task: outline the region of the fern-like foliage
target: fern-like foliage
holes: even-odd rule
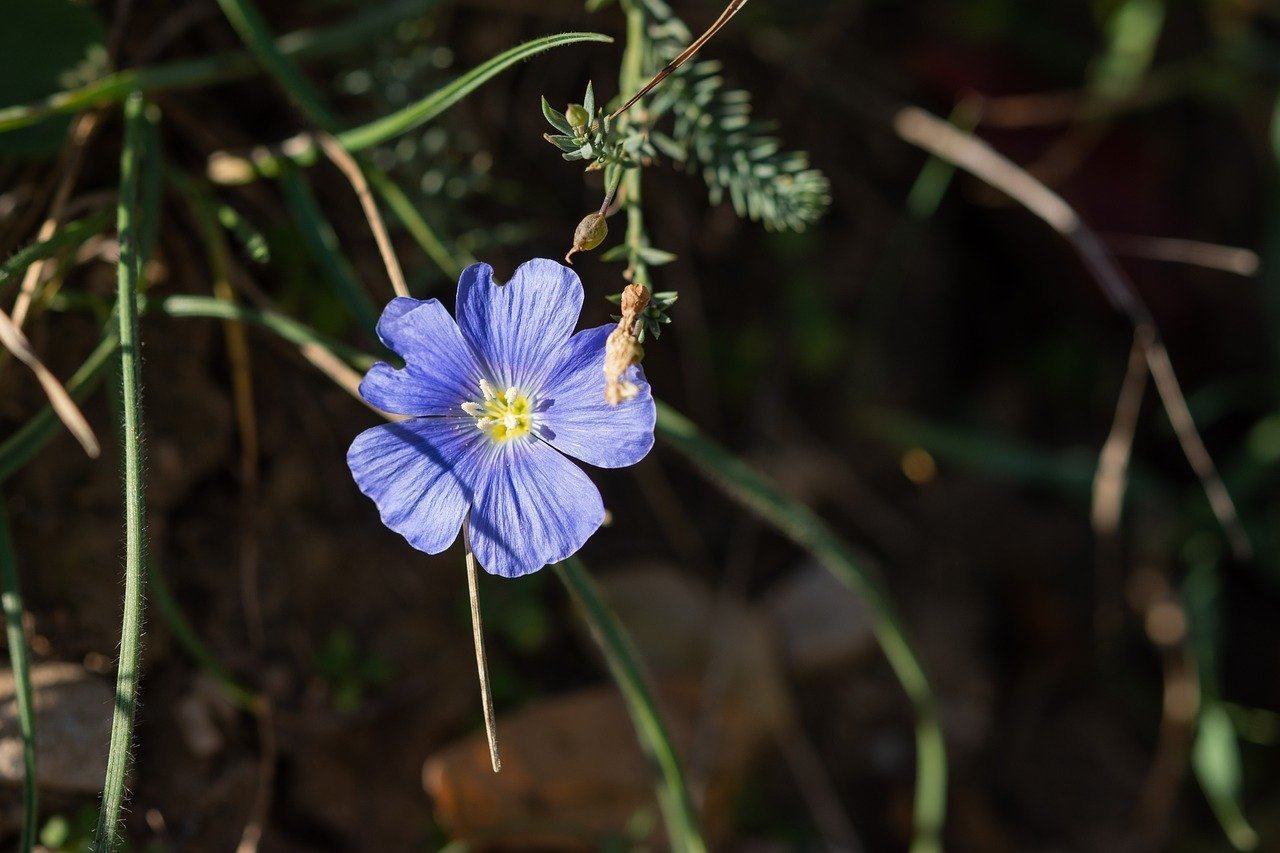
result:
[[[651,121],[655,123],[668,114],[675,119],[670,133],[652,132],[652,143],[667,156],[696,170],[708,187],[712,203],[718,203],[727,195],[739,215],[763,223],[768,229],[800,231],[823,215],[830,204],[830,184],[824,173],[810,166],[807,152],[785,150],[773,134],[774,124],[753,118],[750,93],[728,87],[720,73],[720,63],[713,61],[692,61],[681,67],[657,90],[649,109]],[[648,31],[654,72],[675,57],[692,41],[692,33],[663,0],[637,0],[649,19]]]

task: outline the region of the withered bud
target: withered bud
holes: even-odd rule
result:
[[[591,119],[590,115],[583,105],[579,104],[571,104],[566,108],[565,115],[566,119],[572,128],[579,133],[586,128]]]
[[[647,306],[650,300],[650,291],[644,284],[633,283],[626,286],[622,292],[620,305],[624,320],[628,320],[628,325],[634,324],[636,318]]]
[[[650,291],[644,284],[631,283],[623,291],[621,297],[622,314],[617,327],[610,334],[606,342],[604,371],[606,379],[605,396],[608,403],[615,406],[635,396],[638,392],[638,386],[623,377],[626,371],[643,358],[643,349],[637,340],[640,315],[650,301]]]
[[[608,234],[608,227],[605,215],[599,212],[593,212],[582,219],[575,229],[572,246],[565,257],[566,263],[572,264],[571,257],[581,251],[589,251],[598,247]]]

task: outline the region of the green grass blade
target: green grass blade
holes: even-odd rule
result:
[[[335,129],[336,119],[325,103],[322,95],[306,78],[295,64],[285,57],[276,44],[274,37],[258,9],[250,0],[217,0],[223,13],[245,43],[273,77],[279,81],[311,122],[327,130]]]
[[[262,65],[247,51],[234,51],[201,58],[117,72],[81,87],[58,93],[36,103],[0,109],[0,132],[31,125],[53,115],[73,113],[96,106],[123,101],[132,91],[140,90],[147,93],[195,87],[249,77],[262,71]],[[321,29],[297,31],[281,37],[275,44],[281,54],[297,61],[323,57],[349,50],[393,29],[406,19],[423,14],[439,4],[440,0],[399,0],[392,3],[371,4],[370,8],[337,25]]]
[[[15,280],[33,263],[50,257],[65,249],[78,247],[90,237],[101,232],[110,219],[110,211],[103,211],[97,214],[65,224],[47,240],[34,243],[13,254],[7,261],[0,265],[0,288],[11,281]]]
[[[349,151],[358,152],[382,143],[431,121],[493,78],[522,61],[553,48],[581,42],[612,42],[611,38],[603,34],[572,32],[538,38],[517,46],[482,63],[421,100],[387,116],[336,134],[337,139]],[[280,173],[286,160],[301,168],[312,165],[320,158],[316,145],[305,135],[291,140],[287,156],[278,151],[259,152],[249,161],[232,165],[228,159],[218,169],[219,173],[233,176],[221,180],[228,183],[251,181],[255,177],[275,177]],[[315,111],[322,122],[309,115],[321,127],[332,131],[337,121],[330,110],[311,95],[304,95],[290,88],[291,94],[300,102],[305,98],[309,104],[308,113]],[[281,78],[282,85],[290,86],[290,81]]]
[[[139,189],[146,179],[139,173],[145,157],[141,147],[147,132],[146,105],[141,92],[130,95],[125,108],[125,139],[121,159],[121,184],[118,214],[119,246],[117,316],[119,324],[125,527],[125,586],[119,660],[108,762],[94,849],[98,853],[110,853],[119,842],[119,821],[131,749],[140,672],[145,573],[145,511],[140,357],[138,333],[138,295],[142,259],[139,254],[141,236],[147,233],[146,211],[138,208]]]
[[[0,498],[0,600],[4,614],[9,655],[14,678],[20,732],[23,743],[24,776],[23,783],[23,819],[19,850],[28,853],[34,849],[37,830],[37,761],[35,735],[35,715],[23,619],[23,606],[15,556],[6,511]]]
[[[370,296],[363,288],[354,270],[346,260],[332,225],[324,216],[302,173],[290,167],[281,174],[279,180],[289,207],[322,277],[342,302],[363,330],[371,333],[377,323],[378,311]]]
[[[147,313],[154,311],[176,318],[207,318],[248,322],[266,329],[299,347],[313,345],[322,347],[349,364],[366,370],[377,360],[372,356],[322,335],[308,326],[280,313],[260,310],[219,300],[213,297],[181,295],[169,297],[156,303],[147,303]]]
[[[477,66],[427,97],[402,109],[367,124],[340,134],[339,138],[349,150],[361,150],[380,144],[419,127],[437,117],[486,82],[509,68],[540,53],[559,47],[582,42],[613,42],[612,38],[602,34],[586,32],[570,32],[538,38],[510,49]]]
[[[4,481],[23,466],[56,435],[61,434],[60,421],[51,406],[46,406],[0,445],[0,482]],[[113,329],[108,331],[95,349],[65,385],[68,392],[77,403],[82,403],[96,387],[118,346],[118,337]]]
[[[932,690],[893,605],[865,567],[863,559],[808,508],[789,499],[768,478],[699,433],[693,423],[666,404],[658,402],[657,437],[685,457],[711,481],[801,547],[813,554],[834,576],[861,595],[873,612],[876,635],[885,655],[912,704],[915,717],[917,769],[912,853],[935,853],[941,850],[941,835],[945,819],[947,780],[945,746]]]
[[[609,671],[621,691],[636,730],[639,743],[661,772],[658,795],[672,850],[678,853],[703,853],[707,848],[699,832],[697,814],[683,776],[679,761],[650,689],[640,661],[624,628],[603,599],[580,560],[571,557],[554,565],[556,573],[575,601],[604,657]]]

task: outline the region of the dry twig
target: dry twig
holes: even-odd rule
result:
[[[1185,456],[1200,480],[1213,511],[1239,560],[1251,557],[1252,546],[1234,504],[1194,424],[1168,354],[1149,310],[1102,240],[1062,197],[978,138],[917,107],[898,109],[892,120],[895,131],[904,140],[958,166],[1023,205],[1071,243],[1113,307],[1125,314],[1135,326],[1135,337]]]
[[[318,131],[314,137],[328,158],[340,169],[351,185],[356,194],[370,226],[396,296],[405,298],[410,295],[404,275],[393,248],[383,219],[378,209],[360,165],[335,137],[326,132]]]
[[[33,371],[45,392],[54,411],[82,446],[89,457],[96,458],[100,453],[100,446],[93,431],[77,405],[56,377],[41,361],[25,335],[8,314],[0,310],[0,343],[19,360]]]

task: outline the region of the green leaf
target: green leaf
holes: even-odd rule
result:
[[[541,99],[541,107],[544,116],[549,123],[562,134],[571,136],[559,136],[553,137],[548,135],[547,138],[553,142],[557,139],[571,139],[572,129],[564,114],[552,108],[544,95]]]

